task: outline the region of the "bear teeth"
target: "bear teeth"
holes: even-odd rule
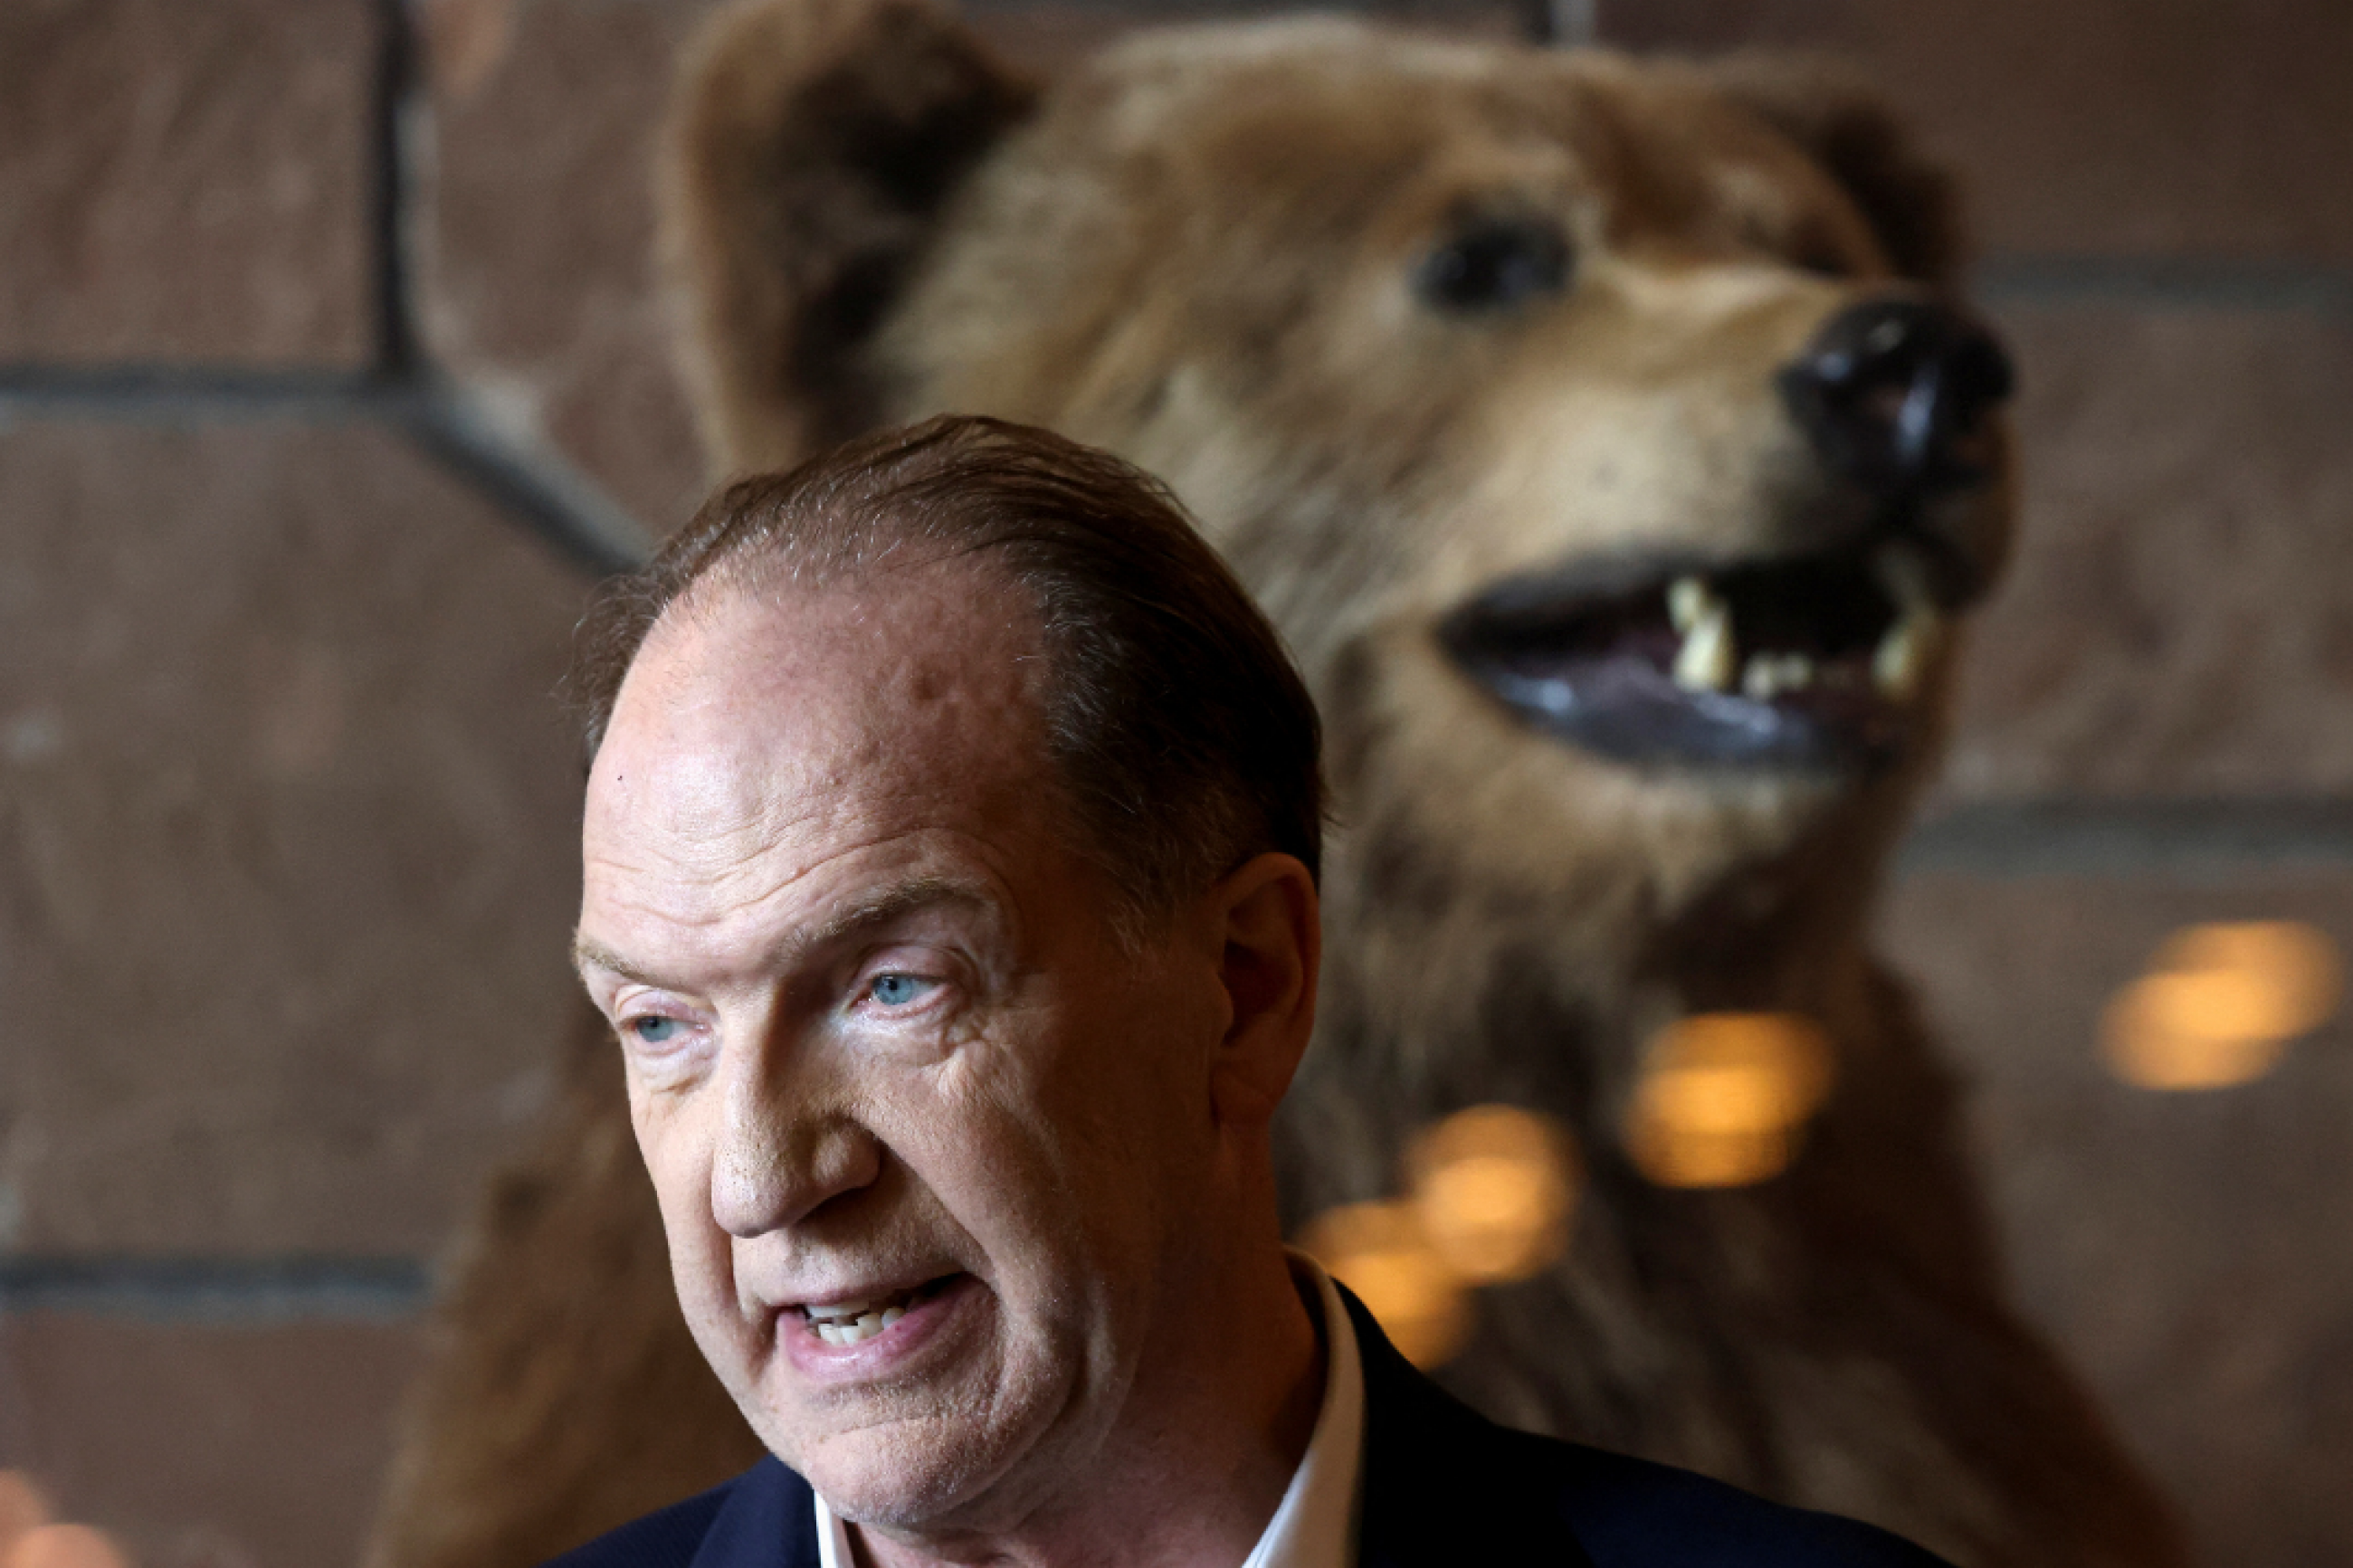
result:
[[[1760,651],[1741,658],[1731,602],[1709,582],[1697,574],[1672,579],[1665,592],[1669,622],[1681,637],[1670,674],[1677,686],[1694,692],[1725,693],[1736,689],[1749,700],[1765,701],[1808,689],[1827,678],[1822,666],[1805,653]],[[1883,546],[1873,558],[1873,572],[1896,614],[1872,651],[1871,676],[1873,688],[1887,700],[1906,703],[1917,696],[1928,668],[1946,643],[1948,621],[1934,599],[1927,560],[1906,542]]]
[[[1908,701],[1917,694],[1927,668],[1944,644],[1946,623],[1929,587],[1926,563],[1915,549],[1896,543],[1880,551],[1874,563],[1882,585],[1897,606],[1900,616],[1883,637],[1873,656],[1873,686],[1884,696],[1895,701]]]
[[[1941,616],[1932,608],[1911,611],[1886,632],[1874,652],[1873,663],[1873,684],[1884,696],[1894,701],[1907,701],[1916,695],[1928,665],[1943,644],[1944,624]]]
[[[1758,700],[1769,700],[1781,693],[1803,690],[1814,684],[1817,671],[1814,660],[1802,653],[1781,655],[1759,654],[1751,656],[1744,668],[1741,689],[1744,696]]]
[[[1730,606],[1699,584],[1700,595],[1688,597],[1685,605],[1692,617],[1671,672],[1675,684],[1687,689],[1720,692],[1730,689],[1736,668],[1735,636]],[[1675,585],[1679,588],[1694,580],[1684,578]]]
[[[1683,576],[1673,581],[1668,589],[1667,599],[1670,619],[1674,630],[1680,634],[1690,634],[1711,605],[1720,606],[1722,602],[1704,581],[1695,576]]]

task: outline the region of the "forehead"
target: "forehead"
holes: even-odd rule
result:
[[[676,872],[718,874],[753,859],[818,856],[845,844],[920,827],[1000,831],[1039,796],[1046,763],[1039,697],[1043,668],[1034,620],[1018,593],[988,571],[967,564],[935,563],[867,574],[854,581],[814,589],[765,582],[699,585],[661,617],[629,670],[591,773],[585,829],[588,854],[638,863],[649,852]]]

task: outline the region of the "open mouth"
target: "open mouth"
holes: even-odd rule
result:
[[[1911,728],[1925,675],[1948,633],[1927,554],[1912,541],[1899,540],[1804,557],[1705,566],[1610,563],[1555,575],[1509,579],[1458,610],[1440,627],[1441,641],[1462,668],[1525,721],[1588,750],[1624,761],[1744,765],[1821,765],[1869,761],[1897,750]]]
[[[847,1348],[878,1337],[922,1305],[941,1294],[963,1275],[947,1275],[915,1287],[887,1294],[822,1305],[803,1304],[799,1310],[812,1332],[826,1344]]]

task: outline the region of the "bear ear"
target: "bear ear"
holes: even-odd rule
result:
[[[784,467],[875,423],[878,400],[859,353],[887,311],[954,191],[1003,134],[1029,112],[1036,91],[997,64],[942,5],[924,0],[760,0],[723,10],[701,30],[682,56],[656,181],[662,268],[677,316],[681,368],[713,470]]]
[[[1898,274],[1941,289],[1955,287],[1966,258],[1957,184],[1947,170],[1921,154],[1897,116],[1880,95],[1848,68],[1823,59],[1772,55],[1736,55],[1705,67],[1710,83],[1802,147],[1840,183],[1870,223]]]

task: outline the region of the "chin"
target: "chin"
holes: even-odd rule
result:
[[[818,1491],[837,1515],[852,1522],[894,1533],[926,1533],[970,1510],[1000,1469],[990,1443],[976,1443],[952,1414],[936,1419],[896,1422],[826,1436],[800,1445],[797,1455],[779,1441],[786,1434],[762,1431],[770,1447]]]
[[[918,1378],[882,1379],[868,1386],[812,1390],[779,1355],[750,1401],[738,1401],[765,1446],[810,1483],[841,1519],[886,1532],[933,1537],[999,1525],[1026,1513],[1056,1476],[1072,1470],[1056,1456],[1092,1453],[1100,1435],[1077,1416],[1078,1382],[1050,1359],[986,1356]]]

